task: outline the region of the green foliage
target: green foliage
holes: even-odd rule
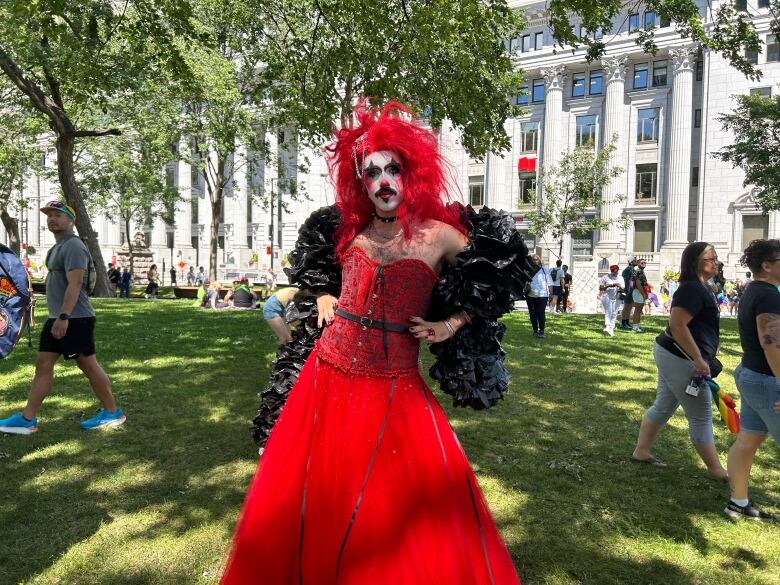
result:
[[[488,150],[507,150],[510,143],[503,126],[506,119],[520,112],[506,97],[519,92],[523,75],[515,71],[503,41],[516,35],[523,25],[521,18],[505,2],[392,0],[370,4],[359,0],[246,0],[255,15],[250,53],[259,66],[256,103],[272,103],[274,123],[295,125],[304,141],[318,144],[330,136],[334,120],[346,121],[356,98],[369,95],[378,104],[393,99],[407,103],[436,127],[446,118],[463,131],[463,146],[471,153],[479,157]]]
[[[675,282],[679,280],[680,275],[679,271],[671,270],[666,270],[663,275],[662,280],[663,281],[665,281],[670,280]]]
[[[745,174],[744,186],[757,186],[759,190],[756,195],[757,201],[765,212],[780,209],[780,95],[767,98],[756,95],[741,95],[736,97],[737,106],[733,113],[720,115],[718,119],[726,132],[733,136],[733,143],[722,148],[715,156],[743,170]]]
[[[599,210],[603,202],[602,189],[623,172],[622,168],[612,165],[610,160],[615,150],[615,137],[612,143],[604,147],[597,153],[590,147],[580,147],[563,154],[559,163],[555,166],[542,169],[543,198],[536,210],[527,212],[525,216],[531,224],[531,232],[545,238],[549,235],[554,240],[559,242],[558,256],[562,255],[563,237],[567,234],[575,234],[604,228],[615,222],[625,223],[625,216],[614,219],[604,219],[600,217]],[[625,195],[619,194],[614,197],[615,203],[625,201]]]
[[[736,0],[721,2],[711,13],[711,20],[705,23],[701,15],[701,5],[694,0],[633,0],[627,3],[622,0],[601,0],[597,2],[578,0],[551,0],[546,6],[551,29],[558,44],[563,47],[585,46],[588,61],[600,59],[605,53],[606,45],[612,35],[613,21],[622,22],[620,16],[628,13],[653,12],[660,18],[669,19],[681,37],[698,43],[721,55],[733,66],[747,77],[756,80],[761,78],[762,72],[745,59],[745,51],[760,51],[762,44],[751,21],[752,14],[736,10]],[[648,31],[641,28],[632,34],[644,51],[654,54],[658,48],[655,40],[656,28]],[[577,37],[571,27],[571,18],[581,16],[582,28],[588,31],[604,30],[604,37],[596,41],[592,36]],[[773,14],[777,16],[780,2],[773,0]],[[776,16],[774,16],[773,29],[778,27]],[[708,2],[703,10],[711,10]]]

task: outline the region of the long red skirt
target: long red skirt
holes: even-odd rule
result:
[[[519,584],[519,579],[461,447],[444,414],[420,376],[391,378],[348,375],[317,359],[316,349],[307,361],[270,438],[248,492],[234,538],[233,549],[222,580],[222,585],[444,585]]]

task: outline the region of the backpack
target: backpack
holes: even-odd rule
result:
[[[21,337],[25,326],[28,332],[28,342],[31,348],[30,329],[34,324],[33,319],[34,301],[32,291],[32,285],[28,272],[19,257],[8,247],[0,243],[0,359],[6,357],[10,354]]]
[[[550,274],[551,278],[554,283],[556,282],[558,278],[557,279],[558,272],[557,268],[553,268],[555,269],[552,269]]]
[[[94,263],[89,249],[85,245],[88,261],[83,280],[82,286],[88,295],[92,295],[96,285],[97,275]],[[56,248],[56,245],[47,252],[45,264],[48,268],[52,251]],[[71,237],[79,237],[74,235]]]

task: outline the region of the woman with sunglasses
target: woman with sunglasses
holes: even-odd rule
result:
[[[698,454],[707,467],[709,476],[714,479],[725,480],[728,476],[718,457],[712,430],[712,409],[710,392],[689,387],[692,378],[719,374],[719,363],[715,358],[719,345],[719,311],[716,299],[706,282],[718,273],[718,259],[713,246],[705,242],[695,242],[688,245],[682,253],[679,286],[672,299],[669,327],[655,339],[654,356],[658,371],[657,397],[654,404],[643,416],[636,446],[631,461],[659,466],[666,466],[652,455],[652,447],[669,418],[681,405],[688,420],[689,436]]]

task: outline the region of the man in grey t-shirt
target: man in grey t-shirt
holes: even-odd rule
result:
[[[89,381],[92,388],[102,405],[97,415],[81,423],[82,429],[95,429],[124,424],[125,418],[122,409],[116,406],[108,377],[95,356],[94,337],[95,313],[90,303],[85,284],[89,278],[89,270],[93,270],[87,248],[81,240],[74,234],[75,210],[60,201],[51,201],[40,210],[47,215],[47,225],[55,237],[56,243],[47,256],[47,276],[46,281],[47,301],[49,317],[41,334],[35,374],[24,410],[0,421],[0,432],[29,435],[37,430],[37,413],[44,399],[52,389],[54,366],[61,354],[67,360],[74,359]]]

